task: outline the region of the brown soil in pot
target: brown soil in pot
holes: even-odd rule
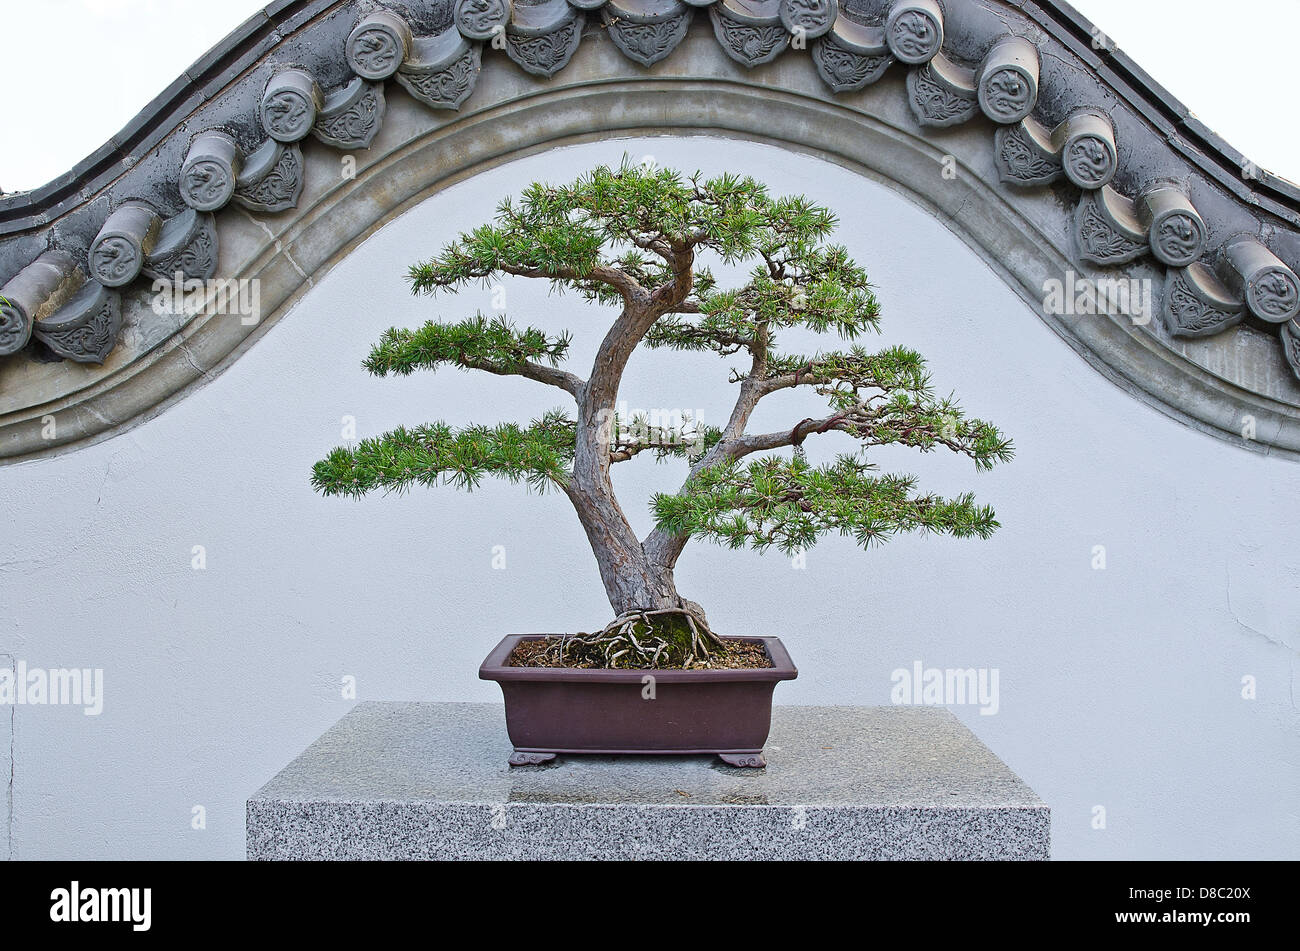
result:
[[[724,650],[711,650],[711,659],[705,663],[692,665],[691,669],[755,669],[768,668],[772,666],[762,643],[746,641],[726,641]],[[555,636],[544,639],[521,641],[511,653],[507,661],[507,666],[524,667],[561,667],[579,669],[599,669],[601,665],[589,662],[580,662],[573,658],[564,665],[556,664],[542,654],[555,640]],[[679,666],[666,665],[658,668],[636,668],[641,669],[683,669]]]

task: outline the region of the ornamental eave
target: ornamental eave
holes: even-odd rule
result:
[[[124,297],[145,295],[150,281],[180,273],[189,281],[220,276],[223,223],[230,213],[271,221],[297,210],[315,150],[362,154],[382,129],[389,95],[398,87],[447,123],[475,108],[474,91],[485,68],[523,71],[539,84],[561,83],[579,47],[605,37],[650,80],[676,80],[665,64],[691,30],[706,30],[758,94],[786,57],[808,57],[820,78],[823,100],[871,115],[873,86],[898,76],[915,138],[941,146],[956,128],[986,130],[987,156],[960,156],[967,165],[991,162],[1008,202],[1040,191],[1069,206],[1070,258],[1083,271],[1161,277],[1156,343],[1222,377],[1225,395],[1248,391],[1300,421],[1300,187],[1251,164],[1195,117],[1066,3],[1051,0],[515,0],[458,0],[454,3],[282,0],[261,10],[182,75],[120,133],[65,175],[33,191],[0,197],[0,448],[0,457],[27,454],[31,444],[2,438],[8,422],[22,415],[24,394],[5,392],[7,364],[73,361],[90,374],[112,357],[123,327]],[[1224,370],[1199,350],[1211,337],[1248,330],[1259,369]],[[1177,382],[1153,381],[1146,389],[1177,409]],[[155,344],[184,329],[161,324],[132,331]],[[33,392],[30,406],[75,395]],[[1279,382],[1269,360],[1288,367],[1292,380]],[[1273,359],[1252,343],[1272,339]],[[1269,448],[1267,433],[1249,448]]]

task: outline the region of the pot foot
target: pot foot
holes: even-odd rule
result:
[[[515,750],[510,756],[508,760],[509,765],[513,767],[520,766],[540,765],[546,763],[555,759],[557,754],[553,753],[537,752],[524,752]]]
[[[725,763],[733,767],[752,768],[763,768],[767,765],[764,757],[761,753],[742,753],[738,754],[728,753],[718,753],[719,758]]]

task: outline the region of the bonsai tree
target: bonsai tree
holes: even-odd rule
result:
[[[966,417],[955,401],[934,396],[923,357],[900,346],[872,352],[857,346],[802,355],[778,350],[780,332],[797,326],[852,341],[879,327],[879,307],[865,273],[839,245],[826,243],[837,223],[832,213],[800,196],[775,198],[755,179],[730,174],[708,180],[629,164],[599,167],[568,185],[535,184],[499,206],[494,222],[462,234],[431,260],[409,268],[412,292],[428,295],[510,275],[546,281],[589,302],[618,307],[586,378],[562,368],[572,337],[514,325],[498,315],[386,331],[363,365],[378,377],[446,366],[525,378],[568,394],[572,408],[547,412],[528,424],[478,425],[457,429],[441,422],[400,429],[334,450],[314,467],[312,483],[324,495],[360,496],[443,483],[471,491],[487,475],[563,492],[570,499],[593,550],[615,619],[600,632],[563,638],[550,649],[554,663],[613,666],[710,666],[727,647],[713,632],[701,607],[679,594],[673,571],[688,539],[702,538],[733,548],[805,550],[825,533],[838,532],[868,547],[902,531],[929,531],[959,537],[987,537],[999,527],[993,511],[966,494],[951,499],[918,492],[914,476],[879,473],[861,451],[897,443],[925,452],[944,447],[986,469],[1012,456],[1011,443],[990,423]],[[628,360],[640,345],[737,357],[735,404],[725,425],[666,427],[618,418],[614,409]],[[612,488],[611,467],[646,452],[687,464],[681,489],[652,499],[656,527],[643,539],[636,537]],[[812,388],[829,402],[827,413],[768,433],[747,431],[755,407],[767,396],[796,387]],[[853,437],[859,449],[826,465],[810,465],[802,450],[806,439],[835,431]],[[729,289],[717,286],[706,259],[730,265],[752,262],[747,284]]]

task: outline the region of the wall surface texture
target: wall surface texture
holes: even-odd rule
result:
[[[343,439],[350,417],[360,438],[409,422],[527,420],[565,397],[533,382],[451,372],[383,380],[367,377],[359,363],[384,328],[493,311],[493,291],[474,287],[455,297],[412,299],[402,279],[408,264],[490,216],[497,201],[533,179],[565,180],[579,169],[627,155],[709,173],[734,168],[830,205],[841,218],[840,238],[873,275],[884,310],[883,344],[905,342],[929,356],[937,386],[1015,437],[1018,459],[984,475],[954,456],[879,452],[882,467],[919,472],[923,485],[948,494],[969,488],[996,508],[1004,528],[988,543],[905,536],[867,553],[838,538],[809,551],[802,569],[780,555],[737,554],[694,543],[680,562],[678,584],[724,632],[781,635],[801,670],[799,680],[778,687],[778,703],[889,704],[892,671],[913,666],[998,670],[997,713],[959,704],[952,709],[1052,806],[1057,858],[1300,858],[1300,723],[1294,696],[1300,617],[1300,466],[1199,434],[1129,396],[1088,366],[938,219],[882,185],[813,158],[746,142],[705,137],[628,139],[543,151],[447,188],[385,227],[329,272],[231,368],[145,424],[83,449],[0,469],[6,521],[0,541],[0,652],[35,667],[103,668],[104,713],[54,706],[14,707],[12,854],[19,858],[241,857],[245,798],[348,709],[343,680],[355,677],[358,699],[492,701],[498,687],[476,680],[477,665],[503,633],[590,629],[610,613],[584,538],[565,498],[492,483],[469,497],[448,489],[354,502],[317,498],[307,485],[311,464]],[[635,357],[622,395],[630,408],[695,410],[718,423],[731,405],[726,362],[710,356],[647,352]],[[572,367],[582,373],[610,316],[525,281],[504,284],[508,315],[519,322],[575,331]],[[650,492],[675,488],[683,471],[642,458],[616,470],[625,510],[646,531]],[[755,431],[790,424],[825,407],[816,395],[788,396],[760,409]],[[815,460],[852,447],[836,435],[808,448]],[[790,335],[792,352],[838,344]],[[192,828],[193,807],[204,806],[206,829]],[[1255,699],[1243,699],[1243,678],[1254,678]]]

